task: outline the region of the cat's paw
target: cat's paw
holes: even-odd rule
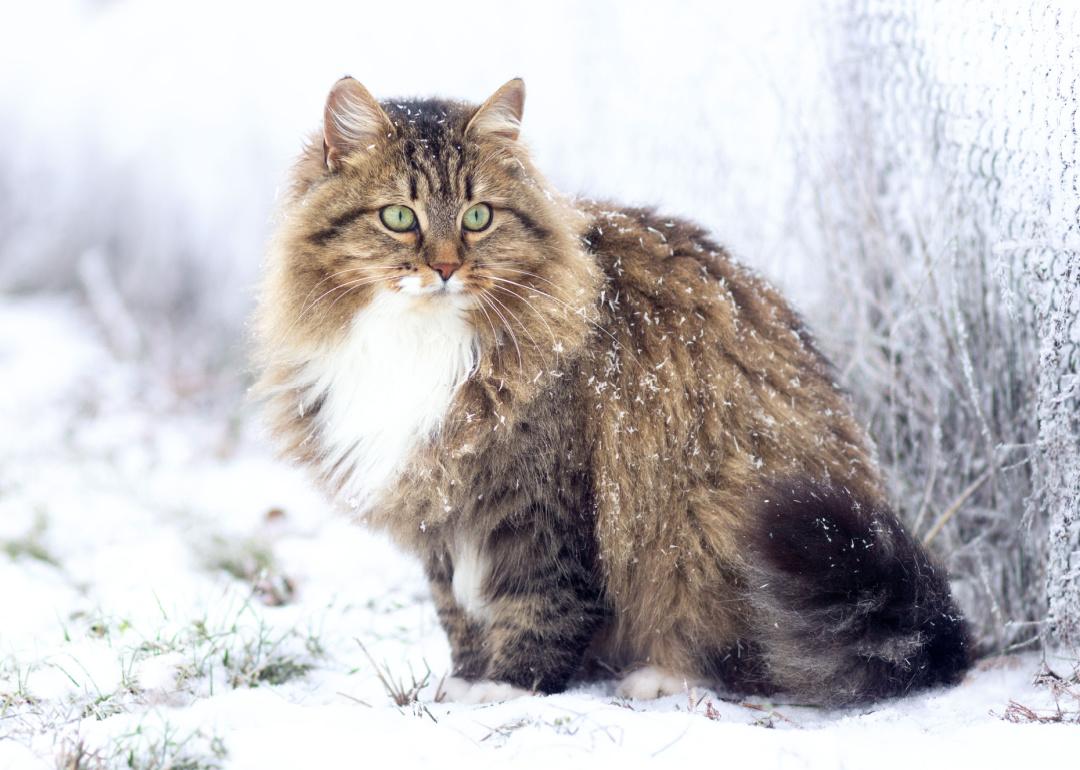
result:
[[[647,666],[636,670],[624,677],[617,687],[616,693],[618,697],[640,700],[649,700],[670,695],[685,693],[692,687],[702,687],[705,683],[698,679],[673,673],[654,666]]]
[[[499,682],[488,680],[470,681],[456,677],[448,677],[439,686],[437,696],[438,700],[468,704],[479,704],[505,701],[532,694],[528,691],[505,682]]]

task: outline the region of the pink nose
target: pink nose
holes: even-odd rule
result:
[[[440,275],[444,281],[448,281],[451,277],[460,267],[460,263],[444,263],[433,263],[429,266]]]

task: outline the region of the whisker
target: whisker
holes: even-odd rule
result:
[[[486,318],[493,335],[493,342],[499,361],[500,368],[502,368],[503,363],[502,361],[500,347],[501,347],[496,330],[489,314],[483,305],[478,304],[476,307],[481,310]]]
[[[337,289],[346,289],[346,291],[336,297],[327,309],[327,314],[343,298],[365,286],[372,285],[381,282],[391,280],[391,277],[383,276],[384,277],[360,279],[354,282],[344,284]]]
[[[644,371],[648,371],[640,362],[631,350],[612,334],[597,323],[586,316],[583,308],[575,308],[558,298],[541,290],[507,279],[494,276],[486,276],[491,280],[510,284],[546,297],[559,304],[571,312],[580,315],[585,321],[610,338],[620,349],[625,350],[637,366]]]
[[[489,263],[489,266],[497,270],[515,273],[530,276],[546,282],[551,286],[556,289],[562,288],[559,284],[545,277],[529,271],[509,267],[493,263]]]
[[[495,305],[482,293],[478,295],[482,301],[486,302],[491,310],[499,317],[511,338],[516,351],[519,363],[519,371],[523,371],[523,361],[517,339],[507,320]]]
[[[514,347],[519,364],[519,372],[523,370],[523,359],[520,348],[518,339],[506,317],[492,301],[493,297],[489,294],[483,295],[487,302],[488,306],[500,319],[509,336]]]
[[[303,306],[293,321],[281,336],[286,337],[292,330],[304,317],[311,310],[325,297],[334,292],[353,284],[347,283],[329,289],[313,301]],[[358,266],[360,267],[346,269],[326,278],[319,282],[320,284],[335,276],[350,272],[363,270],[380,269],[388,271],[401,268],[395,268],[391,266]],[[370,278],[374,281],[387,279],[385,273],[381,276],[374,277],[366,274],[361,280],[365,280]],[[308,296],[314,292],[314,287]]]
[[[371,271],[380,270],[387,271],[401,269],[394,266],[381,266],[361,265],[355,267],[344,269],[325,277],[315,284],[305,299],[305,303],[320,285],[331,279],[344,274],[363,271],[368,274]],[[315,302],[319,302],[318,298]]]
[[[315,292],[318,287],[327,281],[338,276],[352,272],[372,270],[396,270],[401,268],[397,266],[360,265],[339,271],[325,277],[316,283],[309,292],[304,301],[306,308],[306,303]]]
[[[545,368],[550,368],[541,348],[527,327],[522,323],[520,319],[507,305],[492,294],[487,294],[488,298],[495,302],[515,320],[529,339],[540,356],[544,363]]]
[[[346,289],[353,286],[367,282],[373,283],[384,279],[384,277],[380,277],[364,276],[364,277],[338,285],[328,290],[321,295],[306,308],[301,314],[301,316],[308,311],[312,310],[320,301],[329,295],[342,289]]]
[[[552,340],[553,346],[553,352],[558,347],[558,341],[552,329],[543,314],[527,299],[512,290],[501,286],[495,285],[490,288],[501,291],[512,296],[526,304],[528,308],[533,311],[546,328]],[[556,358],[558,354],[556,350]]]

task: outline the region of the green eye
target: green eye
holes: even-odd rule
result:
[[[380,218],[383,224],[392,231],[399,232],[406,232],[415,228],[416,220],[415,212],[411,208],[401,205],[392,205],[384,207],[380,211]]]
[[[487,203],[478,203],[466,210],[463,217],[462,224],[465,229],[476,232],[486,229],[490,223],[492,218],[492,209]]]

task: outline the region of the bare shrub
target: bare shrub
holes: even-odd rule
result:
[[[808,159],[810,227],[830,289],[828,303],[817,310],[818,327],[876,441],[900,514],[951,567],[961,599],[983,644],[1002,650],[1039,642],[1047,617],[1046,562],[1049,521],[1059,515],[1079,474],[1066,445],[1078,435],[1076,388],[1078,322],[1075,298],[1063,298],[1060,281],[1069,279],[1063,264],[1076,259],[1076,216],[1080,194],[1067,173],[1079,140],[1069,127],[1076,102],[1058,87],[1076,76],[1075,46],[1057,13],[1037,11],[1020,19],[990,10],[974,20],[956,7],[917,2],[898,10],[867,0],[856,4],[833,30],[831,72],[836,124],[801,140]]]

